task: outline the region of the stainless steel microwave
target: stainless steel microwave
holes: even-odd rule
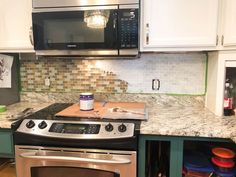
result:
[[[33,0],[33,11],[32,15],[33,23],[34,48],[36,52],[36,55],[51,56],[70,56],[93,57],[134,57],[138,55],[139,27],[139,0],[59,0],[61,1],[55,0],[51,1],[45,0]]]

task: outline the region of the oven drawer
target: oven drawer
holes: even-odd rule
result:
[[[69,172],[70,177],[84,177],[82,176],[91,177],[95,176],[110,177],[136,177],[136,151],[121,151],[105,150],[101,150],[62,148],[53,148],[30,146],[15,146],[16,156],[16,161],[17,177],[46,177],[57,176],[59,172],[61,177],[67,177]]]

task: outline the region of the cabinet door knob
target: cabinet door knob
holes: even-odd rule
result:
[[[29,32],[29,38],[32,45],[34,45],[33,34],[33,30],[31,25]]]

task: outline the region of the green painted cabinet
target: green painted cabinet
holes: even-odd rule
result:
[[[154,177],[158,176],[157,174],[158,170],[165,170],[166,176],[173,177],[182,177],[183,159],[184,154],[184,150],[195,147],[195,148],[199,146],[204,147],[205,145],[212,146],[221,146],[228,147],[236,151],[236,144],[229,139],[210,138],[192,137],[180,137],[168,136],[146,135],[140,135],[139,140],[139,150],[138,173],[138,177]],[[164,165],[166,167],[163,167],[163,163]]]
[[[0,129],[0,158],[3,157],[13,158],[14,156],[13,139],[12,135],[12,131],[9,129]]]
[[[155,167],[152,167],[153,165],[157,167],[159,162],[156,163],[156,161],[147,162],[149,159],[149,157],[154,157],[160,156],[154,152],[158,151],[162,151],[161,154],[165,154],[164,155],[162,159],[166,161],[164,162],[169,164],[166,165],[168,166],[166,169],[167,176],[174,177],[178,177],[182,176],[182,167],[183,145],[183,140],[181,139],[176,138],[167,136],[161,136],[145,135],[141,135],[139,139],[139,168],[138,177],[155,177],[158,175],[154,175],[153,171],[156,171]],[[156,147],[155,144],[156,144],[161,147]]]

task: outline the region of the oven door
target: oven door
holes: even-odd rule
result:
[[[34,49],[36,50],[37,55],[93,55],[118,55],[118,24],[118,12],[117,10],[118,6],[88,6],[89,7],[54,8],[38,9],[34,10],[32,16],[33,22]]]
[[[75,149],[67,148],[52,148],[29,146],[15,146],[16,154],[16,163],[17,177],[68,177],[68,175],[71,177],[132,177],[136,177],[136,151],[120,151],[98,150]]]

